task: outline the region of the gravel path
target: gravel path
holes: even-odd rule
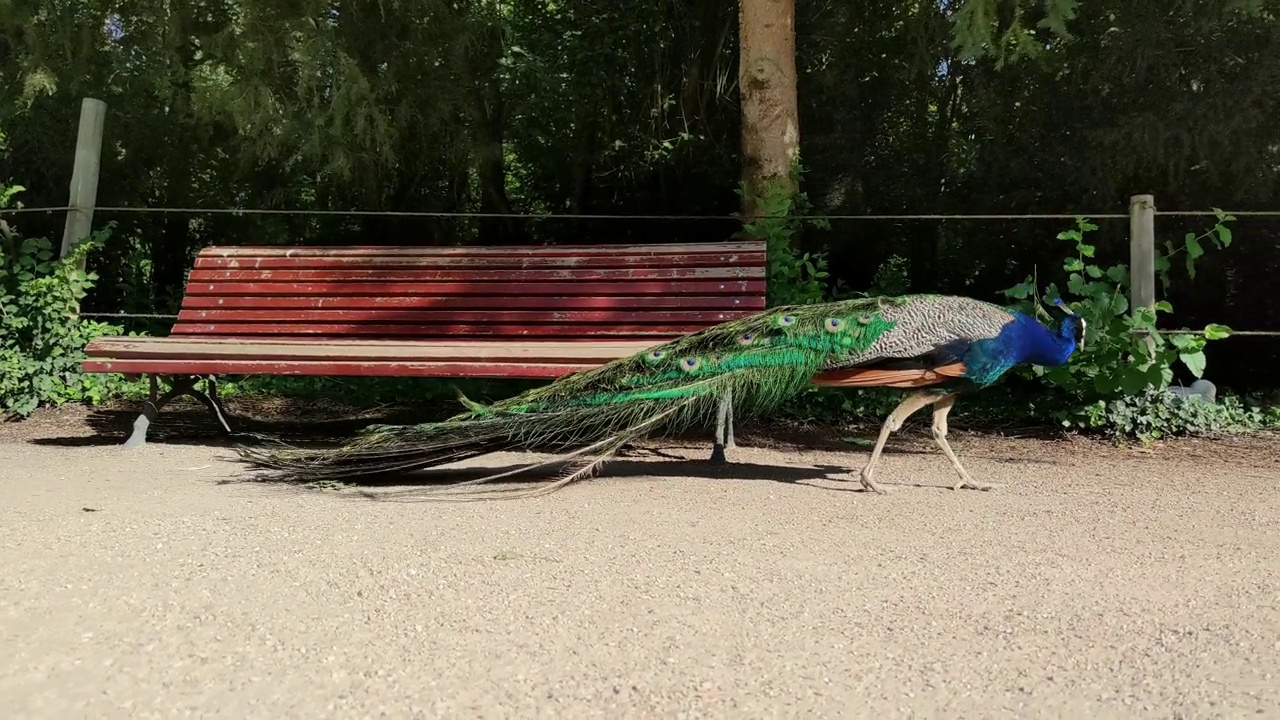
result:
[[[1280,469],[1275,462],[1201,444],[1199,454],[1102,450],[1093,444],[958,440],[954,444],[975,477],[1006,486],[990,493],[950,490],[952,471],[939,453],[888,452],[879,476],[893,491],[882,498],[834,480],[839,468],[865,459],[865,449],[852,453],[737,449],[732,472],[641,454],[610,466],[605,476],[535,500],[458,504],[376,501],[350,493],[219,482],[240,474],[225,447],[157,443],[139,451],[0,439],[0,647],[0,701],[6,718],[226,716],[238,718],[475,717],[1280,717]],[[671,449],[698,458],[706,448]]]

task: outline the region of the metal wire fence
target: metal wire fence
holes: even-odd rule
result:
[[[91,209],[96,213],[144,214],[231,215],[235,216],[272,215],[413,218],[510,219],[542,220],[553,219],[576,220],[660,221],[715,221],[742,220],[739,214],[614,214],[592,213],[495,213],[456,211],[331,210],[303,208],[225,208],[114,206],[97,206]],[[867,214],[806,214],[803,219],[835,221],[999,221],[1022,220],[1070,220],[1081,217],[1093,219],[1121,220],[1131,218],[1128,213],[1075,211],[1038,213],[983,213],[949,214],[945,213]],[[177,320],[179,315],[158,313],[82,313],[81,317],[150,320]],[[66,206],[0,208],[0,215],[71,212],[78,208]],[[1153,215],[1172,217],[1217,217],[1218,210],[1156,210]],[[1280,210],[1228,211],[1237,218],[1280,218]],[[1254,330],[1237,330],[1232,333],[1239,336],[1280,336],[1280,331]],[[1167,334],[1200,334],[1198,329],[1170,329],[1160,331]],[[783,219],[787,216],[756,216],[758,220]]]
[[[742,216],[735,214],[603,214],[557,213],[494,213],[459,211],[332,210],[301,208],[208,208],[186,207],[97,206],[92,211],[106,213],[244,215],[292,215],[427,218],[527,219],[626,220],[709,221],[738,220]],[[803,218],[814,220],[971,220],[976,221],[1073,219],[1079,217],[1095,219],[1128,219],[1129,214],[1110,212],[1052,212],[1046,213],[907,214],[805,214]],[[14,214],[68,212],[78,208],[61,206],[0,208],[0,214]],[[1213,217],[1218,213],[1213,210],[1157,210],[1154,215],[1176,217]],[[1280,210],[1260,210],[1256,211],[1224,211],[1236,217],[1280,218]],[[756,216],[760,219],[783,219],[787,216]]]

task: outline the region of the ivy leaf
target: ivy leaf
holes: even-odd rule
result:
[[[1076,295],[1085,295],[1083,291],[1085,286],[1084,279],[1079,273],[1072,273],[1069,277],[1067,286],[1069,291],[1070,292]]]
[[[1185,235],[1185,246],[1187,251],[1186,262],[1186,266],[1189,278],[1195,279],[1195,269],[1194,264],[1196,259],[1203,256],[1205,252],[1195,233],[1190,232]]]
[[[1086,244],[1079,244],[1078,249],[1081,254],[1087,257],[1094,257],[1096,250],[1095,246]]]
[[[1226,226],[1220,224],[1214,227],[1219,241],[1223,247],[1229,247],[1233,238],[1232,231]]]
[[[1125,369],[1120,377],[1120,389],[1127,395],[1138,395],[1149,385],[1153,384],[1150,370],[1154,365],[1148,365],[1139,367],[1130,366]]]
[[[1171,263],[1166,255],[1157,255],[1155,262],[1155,270],[1162,275],[1166,274],[1171,267]]]
[[[1198,238],[1194,232],[1188,232],[1185,237],[1185,244],[1189,258],[1194,259],[1204,256],[1205,252]]]
[[[1155,306],[1155,310],[1167,313],[1172,313],[1173,311],[1172,305],[1168,301],[1162,300],[1156,302]]]
[[[1193,374],[1198,378],[1202,377],[1206,366],[1206,359],[1202,350],[1194,353],[1180,353],[1179,358]]]
[[[1112,394],[1119,390],[1121,385],[1121,378],[1111,374],[1103,373],[1094,376],[1094,387],[1100,393],[1106,395]]]
[[[1101,278],[1104,274],[1102,270],[1098,266],[1094,265],[1090,265],[1085,268],[1086,272],[1090,277],[1095,278]]]
[[[1025,282],[1003,291],[1006,296],[1015,299],[1025,299],[1029,297],[1032,289],[1030,284]]]
[[[1208,340],[1218,340],[1227,338],[1232,334],[1232,330],[1227,326],[1216,323],[1210,323],[1204,327],[1204,337]]]

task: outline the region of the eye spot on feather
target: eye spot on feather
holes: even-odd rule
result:
[[[752,332],[748,332],[741,334],[738,338],[738,343],[744,346],[751,345],[755,341],[756,337]]]
[[[870,323],[872,319],[871,315],[867,314],[863,314],[858,318],[858,322],[863,325],[866,325]]]
[[[824,324],[824,328],[829,332],[839,332],[844,326],[843,321],[839,318],[827,318]]]
[[[784,327],[792,325],[795,321],[795,317],[791,315],[783,315],[778,318],[778,324]]]
[[[698,357],[685,357],[680,362],[680,368],[688,373],[698,369],[701,363]]]
[[[660,360],[666,356],[666,352],[661,350],[655,350],[650,352],[645,356],[646,360],[653,362]]]

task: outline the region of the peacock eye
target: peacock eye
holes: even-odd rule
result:
[[[782,326],[788,326],[792,325],[795,321],[795,317],[791,315],[785,315],[778,318],[778,324]]]
[[[653,350],[646,356],[648,360],[654,361],[662,359],[666,354],[666,352],[661,350]]]
[[[739,344],[744,345],[750,345],[755,339],[755,334],[748,332],[739,336],[738,340]]]
[[[841,319],[837,318],[828,318],[825,322],[825,329],[830,332],[837,332],[843,327],[843,323]]]
[[[866,325],[870,323],[872,318],[869,314],[863,314],[857,319],[860,324]]]
[[[695,357],[688,357],[681,360],[681,368],[686,371],[692,371],[697,369],[700,365],[700,360]]]

